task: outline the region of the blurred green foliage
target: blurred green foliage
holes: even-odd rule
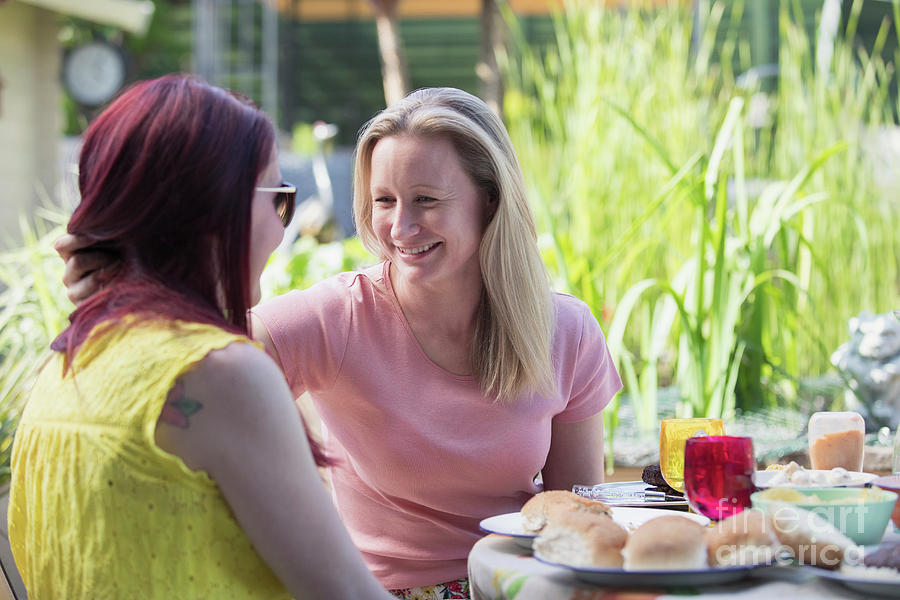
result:
[[[262,301],[295,289],[304,289],[339,272],[350,271],[375,263],[376,259],[366,251],[358,237],[320,244],[313,236],[301,236],[296,239],[287,250],[278,249],[270,258],[261,280]]]
[[[19,414],[37,373],[49,355],[49,344],[63,328],[72,305],[65,296],[65,289],[61,284],[63,264],[53,248],[53,241],[62,234],[68,215],[61,209],[41,208],[34,223],[20,220],[23,243],[20,247],[0,251],[0,350],[0,486],[8,480],[12,440]]]
[[[608,9],[600,4],[571,2],[554,17],[556,40],[545,49],[534,50],[512,24],[515,47],[508,57],[505,116],[524,171],[537,216],[541,244],[556,285],[584,299],[604,324],[638,418],[647,430],[656,426],[658,386],[676,384],[681,394],[679,413],[733,416],[738,411],[797,404],[803,378],[830,372],[829,354],[847,338],[846,320],[863,310],[884,311],[898,306],[900,207],[896,204],[897,166],[883,161],[883,138],[897,132],[896,99],[890,95],[900,57],[885,44],[898,33],[889,20],[882,23],[870,53],[856,43],[856,27],[863,3],[856,0],[839,28],[829,64],[819,68],[801,2],[781,2],[778,17],[778,70],[773,84],[755,76],[742,27],[742,2],[710,2],[709,12],[696,19],[690,8],[674,4],[654,11]],[[607,426],[613,429],[616,410],[609,410]]]

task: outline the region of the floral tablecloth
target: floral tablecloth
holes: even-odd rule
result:
[[[468,568],[472,600],[666,600],[699,595],[704,600],[730,600],[734,599],[761,600],[785,599],[796,600],[860,599],[872,597],[851,590],[838,583],[815,577],[807,570],[790,567],[776,567],[754,571],[750,578],[732,584],[709,587],[683,587],[675,589],[615,589],[598,586],[578,580],[569,570],[544,564],[533,558],[528,550],[516,544],[512,538],[491,534],[478,541],[469,555]],[[900,535],[894,533],[890,537],[900,539]]]

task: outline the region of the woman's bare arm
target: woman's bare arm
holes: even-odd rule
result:
[[[264,560],[295,598],[392,598],[370,573],[343,526],[320,479],[308,445],[301,421],[280,371],[271,359],[251,345],[234,344],[209,354],[195,369],[182,377],[173,389],[157,427],[157,442],[164,449],[182,458],[190,468],[204,470],[217,482],[235,516]],[[177,414],[185,405],[193,408],[192,414]]]
[[[554,423],[552,427],[550,451],[542,474],[545,490],[558,489],[571,490],[574,484],[586,484],[590,485],[603,482],[604,471],[603,421],[601,412],[591,417],[581,421],[570,423]]]

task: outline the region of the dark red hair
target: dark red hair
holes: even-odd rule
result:
[[[84,135],[79,164],[80,203],[69,222],[68,231],[90,240],[92,247],[114,254],[122,264],[114,282],[81,304],[70,316],[70,324],[50,346],[71,358],[94,327],[132,315],[150,319],[174,319],[211,324],[233,332],[248,334],[247,313],[252,300],[249,262],[251,205],[258,176],[274,155],[275,131],[270,119],[248,99],[188,75],[170,75],[132,85],[91,123]]]
[[[135,84],[122,94],[85,131],[79,164],[80,203],[68,224],[68,231],[90,240],[94,246],[119,256],[122,268],[116,282],[89,299],[70,316],[70,325],[52,345],[71,354],[98,323],[137,313],[215,324],[231,331],[246,333],[251,291],[249,278],[250,212],[256,179],[273,154],[275,134],[270,120],[248,100],[189,76],[171,75]]]

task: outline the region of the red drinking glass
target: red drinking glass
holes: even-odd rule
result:
[[[706,436],[689,438],[685,443],[684,472],[685,489],[688,502],[693,510],[714,520],[720,520],[738,513],[751,506],[750,496],[756,489],[753,482],[753,476],[756,469],[756,462],[751,438],[735,436]]]

